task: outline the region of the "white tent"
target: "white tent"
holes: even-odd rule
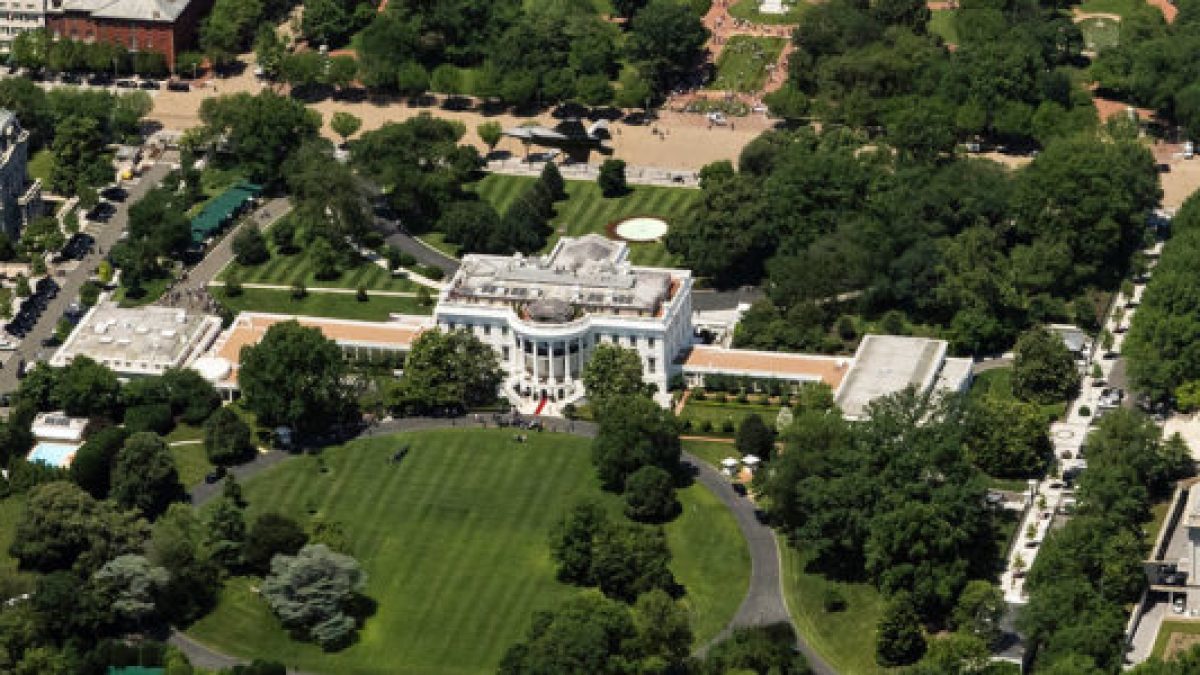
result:
[[[725,467],[731,469],[737,467],[739,463],[739,460],[733,457],[727,457],[720,463]]]
[[[757,456],[752,454],[748,454],[742,458],[742,462],[748,466],[752,467],[760,463],[761,459]]]

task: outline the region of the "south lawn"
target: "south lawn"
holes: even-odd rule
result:
[[[334,655],[290,639],[254,592],[258,579],[232,579],[226,587],[216,610],[191,628],[191,636],[220,650],[241,656],[271,658],[304,670],[337,673],[492,673],[507,647],[526,633],[533,611],[552,607],[579,591],[556,581],[546,539],[552,525],[569,506],[584,498],[598,498],[617,511],[619,499],[601,494],[590,463],[587,439],[547,433],[529,435],[529,443],[515,444],[510,431],[452,429],[365,439],[323,451],[324,473],[316,456],[298,456],[244,483],[252,514],[274,509],[308,523],[315,515],[340,522],[349,533],[353,552],[370,575],[366,592],[378,605],[377,613],[366,621],[357,643]],[[736,610],[748,585],[749,557],[731,515],[715,497],[696,484],[681,493],[686,512],[667,527],[677,577],[689,590],[683,601],[692,610],[699,643],[713,637]],[[388,462],[395,449],[409,443],[412,449],[399,466]]]
[[[701,197],[700,191],[693,189],[633,185],[625,196],[610,198],[603,197],[594,181],[566,181],[567,199],[555,203],[556,215],[550,222],[555,231],[548,240],[546,251],[550,249],[561,235],[578,236],[589,233],[605,235],[608,225],[631,216],[656,216],[665,219],[669,225],[678,223],[691,216]],[[495,207],[502,214],[536,178],[490,174],[474,185],[475,191]],[[669,266],[679,263],[676,257],[669,253],[660,242],[630,243],[631,258],[636,265]]]
[[[284,286],[289,287],[298,281],[308,288],[332,288],[355,289],[362,287],[371,290],[410,292],[416,290],[416,283],[401,277],[393,277],[389,271],[378,265],[365,260],[352,268],[344,271],[334,279],[318,279],[314,274],[310,255],[303,251],[288,255],[283,255],[272,250],[271,259],[259,265],[244,266],[232,261],[219,275],[220,280],[227,280],[233,275],[243,284],[251,283]]]

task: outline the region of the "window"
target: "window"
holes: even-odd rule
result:
[[[506,361],[510,359],[510,347],[508,346],[504,346],[502,352],[503,350],[503,359]]]
[[[656,372],[656,358],[648,358],[647,361],[647,372],[651,374]]]
[[[628,337],[629,341],[629,346],[632,347],[636,347],[637,345],[638,340],[636,335],[632,335]]]
[[[655,338],[653,337],[648,337],[647,340],[647,345],[650,349],[655,347]]]
[[[486,337],[491,335],[491,325],[489,324],[484,324],[483,327],[483,333]]]
[[[509,331],[507,325],[505,325],[501,327],[501,333],[503,336],[507,336]]]

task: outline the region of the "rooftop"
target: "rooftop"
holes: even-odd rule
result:
[[[824,382],[836,391],[846,374],[850,364],[850,358],[734,349],[712,346],[695,346],[685,356],[682,365],[685,372],[697,373],[716,372],[727,374]]]
[[[538,308],[553,310],[540,313],[549,318],[563,318],[563,302],[588,312],[642,315],[655,315],[663,302],[671,298],[674,290],[673,279],[691,276],[688,271],[634,267],[628,261],[628,245],[594,234],[576,238],[563,237],[548,255],[527,258],[523,256],[467,255],[444,298],[450,303],[514,305],[539,302]]]
[[[942,367],[948,345],[946,341],[920,337],[865,335],[858,348],[853,363],[836,397],[837,404],[848,419],[861,419],[865,414],[868,404],[876,399],[899,392],[910,386],[920,391],[929,391]]]
[[[151,21],[175,21],[187,7],[191,0],[53,0],[47,9],[51,12],[86,12],[98,18]]]
[[[51,365],[64,366],[80,355],[87,356],[119,373],[157,374],[169,368],[186,366],[211,344],[220,330],[220,319],[213,315],[194,313],[174,308],[151,306],[123,309],[112,302],[93,307],[51,359]]]

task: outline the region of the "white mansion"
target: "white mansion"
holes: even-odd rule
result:
[[[550,253],[541,257],[468,255],[451,281],[441,292],[435,314],[436,325],[443,330],[468,330],[495,349],[508,376],[504,391],[511,399],[562,404],[584,396],[581,378],[584,363],[597,345],[607,342],[635,350],[642,359],[644,377],[665,397],[670,377],[680,371],[677,361],[692,344],[691,299],[692,279],[690,271],[631,266],[626,245],[594,234],[578,238],[562,238]]]

